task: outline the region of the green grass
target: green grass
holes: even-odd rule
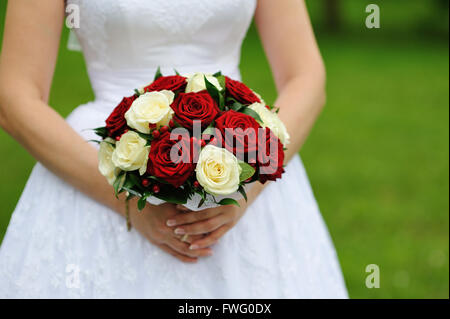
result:
[[[351,297],[361,298],[448,298],[448,227],[449,149],[448,47],[442,44],[424,41],[382,41],[376,34],[374,43],[369,33],[367,38],[319,37],[328,71],[328,104],[301,153],[309,174],[317,198],[337,248]],[[245,44],[242,67],[244,77],[249,84],[273,99],[275,95],[268,68],[259,71],[265,62],[260,55],[257,38],[250,37]],[[381,289],[367,289],[365,285],[365,266],[373,263],[379,265],[381,273]]]
[[[360,27],[350,36],[319,34],[319,41],[328,69],[328,103],[301,153],[317,198],[337,249],[351,298],[449,298],[448,240],[449,228],[449,148],[448,42],[403,33],[408,28],[402,24],[398,36],[386,29],[368,31]],[[10,217],[35,161],[15,142],[0,129],[0,169],[2,180],[0,184],[0,239],[4,234]],[[62,46],[51,94],[50,104],[65,116],[78,105],[93,98],[81,54],[68,51]],[[242,71],[244,80],[271,102],[275,100],[276,94],[268,65],[253,27],[243,46]],[[381,289],[367,289],[365,285],[365,267],[369,264],[378,264],[381,272]],[[345,12],[349,18],[346,29],[358,25],[360,7],[354,6]],[[418,22],[427,16],[416,1],[411,1],[410,16],[420,11]],[[387,26],[393,26],[393,13],[388,10],[387,6]],[[313,16],[317,17],[319,7],[311,1]],[[407,13],[396,8],[403,22]],[[0,35],[3,22],[0,15]]]

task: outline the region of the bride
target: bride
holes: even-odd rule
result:
[[[8,2],[4,39],[0,62],[0,125],[39,161],[34,168],[12,217],[0,250],[0,297],[15,298],[122,298],[346,298],[347,294],[335,251],[313,195],[298,153],[324,103],[325,72],[303,0],[169,0],[67,0],[51,0],[39,1],[16,0]],[[97,149],[85,141],[95,138],[90,129],[104,125],[104,121],[123,96],[131,95],[130,89],[147,84],[160,64],[165,75],[171,74],[174,67],[181,73],[221,71],[232,78],[240,79],[239,62],[241,45],[253,15],[273,72],[279,95],[275,104],[282,109],[279,114],[290,132],[291,143],[286,154],[289,162],[282,180],[264,186],[260,185],[251,189],[248,203],[242,202],[241,208],[225,206],[200,212],[184,212],[172,205],[147,206],[141,214],[133,210],[136,205],[130,204],[133,231],[127,232],[124,198],[116,199],[110,186],[98,171]],[[95,101],[78,107],[65,120],[47,104],[57,55],[65,8],[69,4],[79,6],[80,26],[76,32],[82,46],[95,96]]]

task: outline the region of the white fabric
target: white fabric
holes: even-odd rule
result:
[[[185,264],[156,248],[134,230],[128,232],[123,218],[77,191],[39,164],[35,166],[20,200],[13,214],[0,251],[0,297],[54,297],[59,298],[70,297],[97,298],[101,297],[150,298],[346,298],[347,294],[334,248],[321,216],[299,157],[295,157],[288,165],[283,179],[268,186],[237,225],[214,247],[215,255],[202,259],[196,264]],[[131,94],[133,88],[142,86],[151,79],[157,66],[161,65],[164,73],[169,74],[174,66],[182,73],[196,71],[213,72],[220,70],[234,78],[239,78],[238,67],[241,43],[252,17],[256,4],[256,0],[126,0],[70,0],[80,6],[81,26],[77,33],[85,55],[96,100],[78,108],[66,119],[86,140],[96,137],[88,129],[103,125],[105,119],[122,96]]]

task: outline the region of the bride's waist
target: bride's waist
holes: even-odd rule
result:
[[[111,109],[119,103],[124,96],[129,96],[134,94],[134,90],[142,87],[152,82],[158,67],[150,68],[116,69],[113,70],[88,67],[88,71],[91,83],[95,96],[95,100],[93,104],[97,107]],[[181,74],[188,74],[196,72],[213,73],[220,71],[226,75],[236,79],[240,79],[239,66],[235,63],[213,63],[209,64],[203,64],[182,66],[168,67],[163,66],[160,68],[163,75],[171,75],[175,74],[175,70]]]

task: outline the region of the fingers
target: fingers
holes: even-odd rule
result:
[[[185,213],[174,216],[171,219],[167,220],[166,225],[170,227],[181,225],[194,223],[200,221],[209,219],[220,214],[222,212],[218,210],[215,210],[192,211],[187,210],[187,212]]]
[[[191,211],[186,207],[182,205],[178,204],[177,206],[176,204],[176,209],[180,211],[189,212]]]
[[[169,240],[168,240],[166,244],[167,245],[178,253],[188,257],[194,258],[201,257],[211,256],[213,252],[212,253],[212,249],[208,248],[199,249],[195,250],[189,249],[190,245],[180,241],[178,239],[174,238]]]
[[[186,243],[190,244],[204,237],[206,235],[182,235],[184,236],[178,235],[174,235],[173,231],[171,231],[171,235],[173,235],[179,240]]]
[[[198,259],[184,255],[163,244],[158,244],[160,245],[156,245],[164,251],[178,259],[183,262],[189,263],[193,263],[197,262]]]
[[[214,245],[229,229],[228,225],[224,225],[203,238],[193,242],[189,248],[189,249],[193,250],[202,249]]]
[[[192,235],[196,235],[208,233],[212,232],[220,227],[225,224],[229,222],[228,216],[224,214],[219,215],[214,217],[206,220],[197,222],[192,224],[183,225],[175,229],[174,232],[177,235],[186,235],[184,234]]]

